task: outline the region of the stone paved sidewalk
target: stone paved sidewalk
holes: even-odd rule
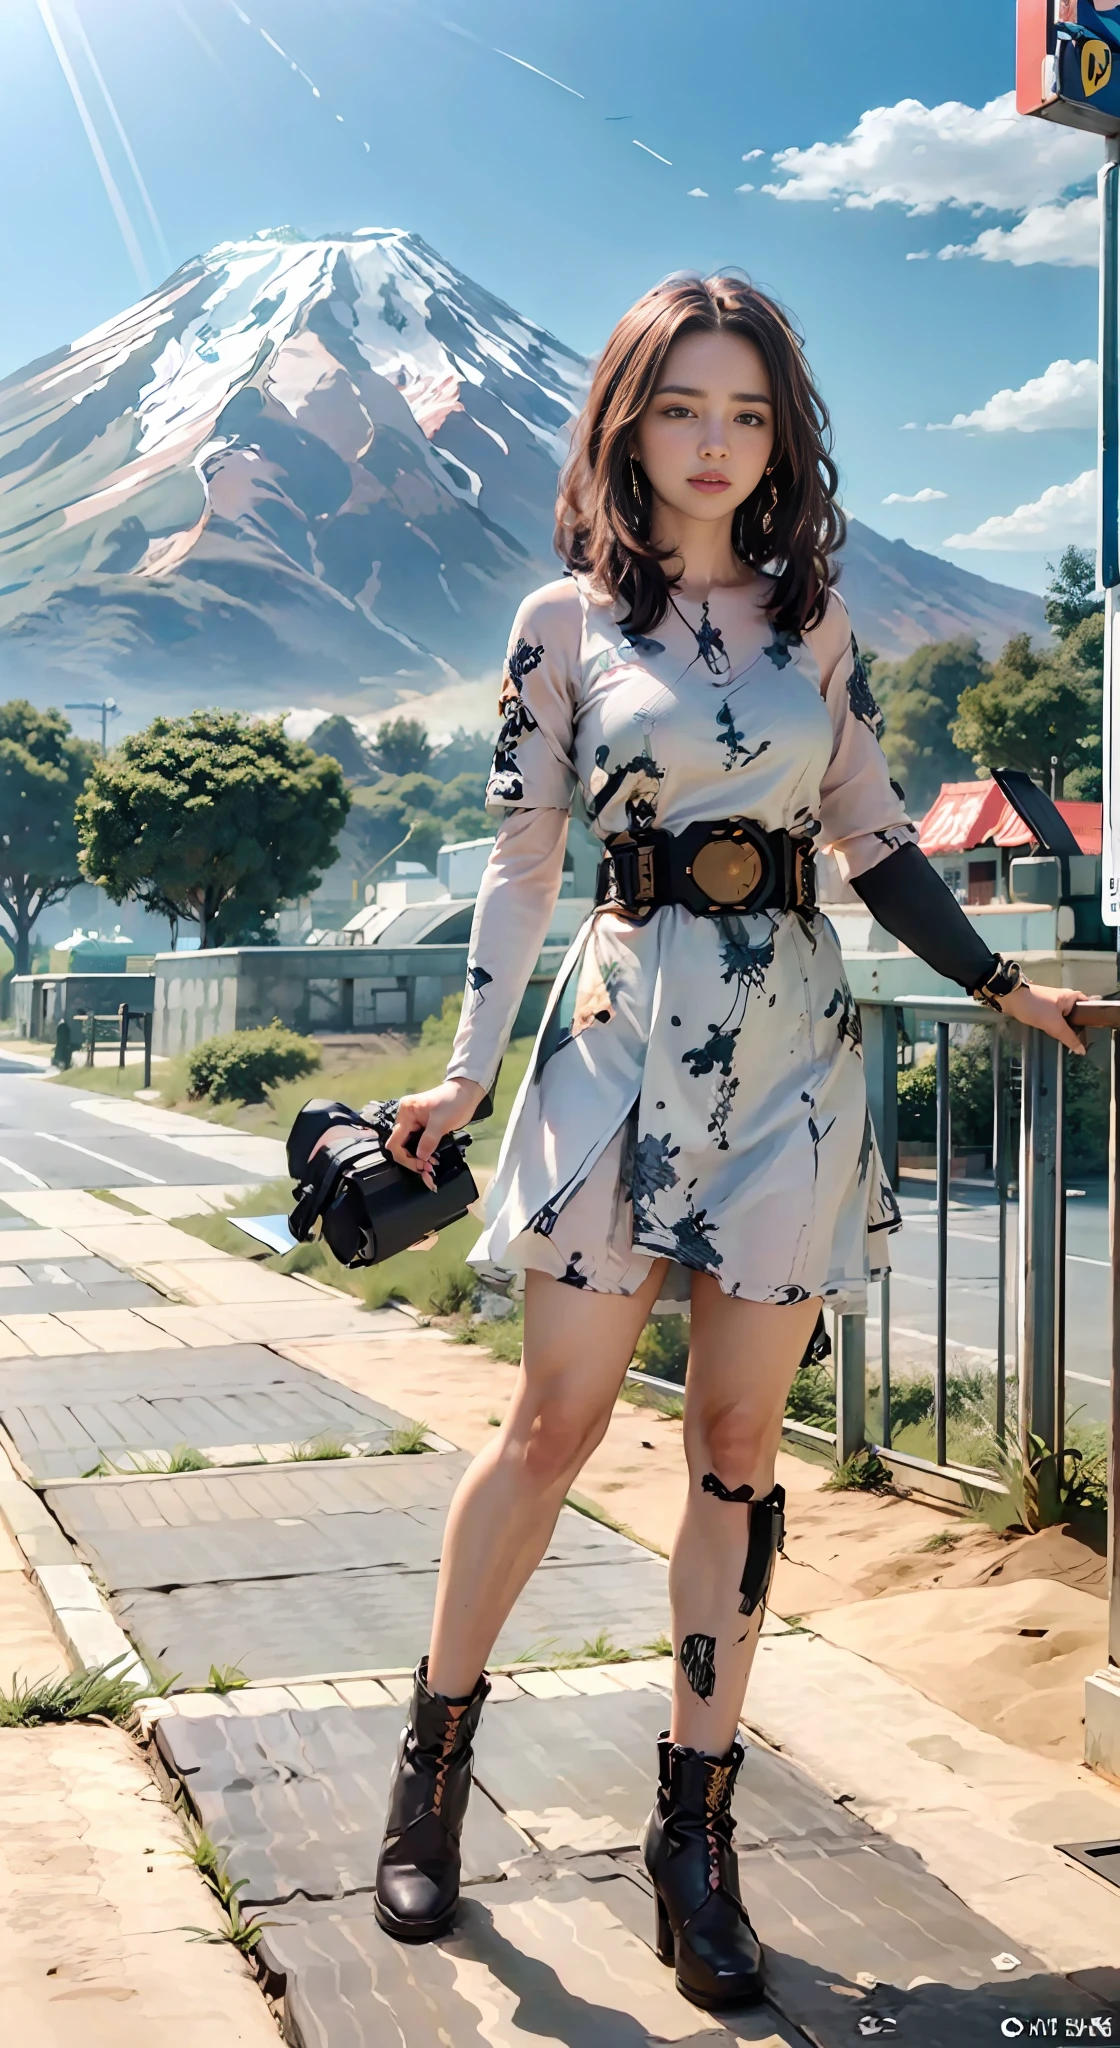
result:
[[[840,2045],[880,2033],[926,2048],[997,2041],[1004,2020],[1053,2018],[1057,2033],[1103,2016],[1120,2039],[1120,1896],[1056,1856],[1054,1841],[1119,1829],[1120,1796],[1087,1788],[1077,1812],[1037,1758],[1038,1797],[1024,1797],[1022,1753],[968,1728],[856,1657],[769,1620],[749,1712],[755,1728],[737,1798],[742,1886],[770,1954],[770,1999],[754,2011],[709,2018],[682,2001],[651,1950],[652,1901],[637,1849],[667,1697],[668,1659],[640,1654],[668,1625],[664,1560],[600,1523],[567,1511],[496,1660],[510,1665],[484,1718],[467,1838],[464,1915],[446,1942],[402,1949],[376,1930],[369,1893],[408,1670],[425,1643],[442,1522],[464,1455],[448,1446],[405,1452],[392,1435],[404,1417],[377,1401],[378,1360],[444,1341],[390,1311],[375,1316],[241,1259],[224,1260],[164,1220],[98,1218],[71,1197],[35,1195],[29,1226],[69,1237],[66,1266],[101,1261],[164,1303],[86,1315],[135,1315],[173,1341],[131,1350],[100,1323],[87,1346],[26,1342],[0,1372],[0,1429],[17,1478],[0,1487],[0,1507],[40,1558],[39,1586],[60,1588],[98,1640],[124,1642],[172,1687],[145,1715],[149,1764],[219,1846],[246,1911],[261,1913],[260,1984],[294,2048],[372,2048],[383,2041],[489,2048],[646,2048],[659,2041]],[[116,1731],[77,1729],[79,1744],[43,1746],[44,1810],[57,1813],[59,1841],[90,1840],[72,1910],[37,1892],[16,1860],[10,1882],[37,1933],[49,1902],[65,1953],[102,1955],[80,1903],[103,1858],[109,1897],[120,1860],[88,1818],[79,1786],[110,1770],[134,1813],[152,1816],[148,1767]],[[202,1980],[162,2042],[252,2040],[257,2018],[275,2034],[268,2008],[230,1951],[198,1949],[226,1965],[218,2031],[201,2010],[215,1986]],[[309,1459],[279,1425],[296,1403],[302,1424],[329,1413],[357,1455]],[[130,1447],[143,1459],[201,1439],[221,1471],[122,1473]],[[162,1955],[150,1920],[140,1918],[127,2006],[146,2015]],[[603,1629],[632,1656],[628,1663],[557,1665]],[[17,1784],[28,1734],[0,1735],[0,1771]],[[236,1667],[252,1682],[223,1694],[205,1689],[212,1665]],[[177,1866],[194,1903],[183,1919],[206,1920],[193,1873]],[[69,2039],[43,2030],[24,2004],[29,2039]]]

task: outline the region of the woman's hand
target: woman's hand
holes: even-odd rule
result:
[[[1085,1054],[1086,1046],[1083,1037],[1067,1021],[1068,1012],[1079,1002],[1089,1000],[1081,991],[1044,985],[1023,983],[1000,1001],[1001,1010],[1021,1024],[1042,1030],[1075,1052]]]
[[[437,1087],[400,1099],[396,1121],[386,1146],[390,1156],[400,1165],[421,1174],[430,1190],[434,1187],[432,1157],[441,1139],[450,1132],[466,1125],[487,1092],[482,1084],[466,1078],[446,1080]],[[406,1143],[420,1133],[415,1152],[406,1149]]]

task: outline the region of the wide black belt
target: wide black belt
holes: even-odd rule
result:
[[[635,914],[672,904],[680,905],[703,917],[772,909],[812,912],[816,907],[814,858],[811,843],[782,829],[768,832],[748,818],[694,823],[679,833],[657,830],[637,834],[621,833],[610,837],[598,871],[595,903]]]

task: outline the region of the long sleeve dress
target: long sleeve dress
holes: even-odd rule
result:
[[[771,910],[707,918],[672,904],[634,918],[601,907],[589,916],[562,965],[508,1127],[471,1263],[490,1281],[510,1282],[532,1267],[598,1292],[632,1293],[659,1257],[670,1260],[661,1300],[686,1298],[691,1271],[710,1273],[728,1295],[778,1304],[819,1296],[858,1312],[900,1212],[876,1149],[866,1102],[858,1017],[835,932],[825,915]],[[843,603],[833,593],[822,623],[801,637],[772,628],[760,577],[751,635],[729,674],[713,674],[698,657],[695,634],[673,613],[647,638],[626,634],[617,611],[577,576],[538,590],[520,607],[510,639],[488,806],[505,816],[476,904],[463,1013],[448,1072],[491,1086],[559,893],[569,811],[577,790],[598,836],[743,816],[832,848],[846,877],[856,879],[918,836],[892,783],[877,737],[879,718]]]

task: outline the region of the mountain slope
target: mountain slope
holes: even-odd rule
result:
[[[850,520],[840,585],[860,639],[884,656],[902,657],[921,644],[961,636],[976,637],[986,657],[992,658],[1012,635],[1025,631],[1039,638],[1048,635],[1042,599],[1032,593],[997,584],[913,547],[901,540],[891,541],[856,519]]]
[[[192,259],[136,307],[0,384],[0,646],[5,692],[55,700],[77,687],[112,687],[132,722],[158,703],[174,710],[213,698],[247,706],[286,700],[377,712],[404,691],[429,693],[495,669],[511,615],[524,591],[552,574],[552,502],[568,424],[586,388],[586,361],[445,263],[416,236],[380,228],[314,241],[282,228]],[[854,523],[842,581],[860,634],[886,656],[950,633],[976,631],[989,649],[1015,630],[1042,630],[1040,601],[971,576]]]

